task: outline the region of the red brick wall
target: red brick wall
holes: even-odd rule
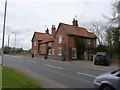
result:
[[[94,43],[95,39],[90,39],[91,44],[87,44],[87,38],[84,38],[85,46],[88,47],[93,47],[94,45]]]
[[[68,38],[69,42],[68,40],[69,49],[71,46],[71,48],[75,48],[76,47],[75,44],[75,36],[69,36]],[[89,39],[91,40],[91,44],[87,44],[87,38],[85,38],[79,37],[82,38],[84,41],[84,43],[86,47],[93,47],[94,45],[94,39]]]
[[[36,50],[36,54],[38,54],[38,39],[37,41],[36,37],[33,38],[32,47],[32,52],[33,54],[35,49]],[[36,46],[34,46],[34,42],[36,42]]]
[[[44,47],[43,44],[40,44],[40,46],[39,50],[41,50],[41,55],[44,49],[44,54],[46,54],[46,48],[47,44],[44,44]]]
[[[67,56],[68,52],[68,47],[67,49],[68,41],[67,35],[62,26],[60,27],[59,28],[59,29],[56,34],[55,37],[54,42],[55,56],[58,56],[58,47],[61,47],[64,54]],[[58,36],[61,35],[62,35],[62,43],[58,43]]]
[[[68,56],[69,54],[69,48],[76,48],[75,41],[75,36],[70,36],[69,34],[68,41]],[[86,47],[93,47],[94,45],[94,39],[89,39],[91,40],[91,44],[87,44],[87,38],[85,38],[79,37],[82,38],[84,41],[84,43]],[[82,48],[82,47],[81,46],[81,48]]]

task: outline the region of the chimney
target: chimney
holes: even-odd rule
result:
[[[78,26],[78,22],[77,19],[76,21],[74,17],[73,21],[73,25],[76,29]]]
[[[47,27],[46,34],[49,34],[49,31]]]
[[[52,25],[52,33],[50,34],[54,35],[56,31],[55,25]]]

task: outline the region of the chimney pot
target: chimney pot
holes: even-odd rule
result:
[[[73,18],[73,19],[73,25],[76,29],[78,26],[78,21],[74,19],[76,18]]]
[[[49,29],[47,27],[46,34],[49,34]]]

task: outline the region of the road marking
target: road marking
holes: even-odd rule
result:
[[[53,68],[62,69],[64,68],[54,66],[47,64],[43,64],[46,66],[52,67]]]
[[[26,61],[34,63],[37,63],[35,61],[27,60]]]
[[[79,74],[91,77],[95,78],[96,76],[84,73],[77,72],[77,74]]]
[[[44,60],[42,61],[46,60],[42,58],[39,60]]]

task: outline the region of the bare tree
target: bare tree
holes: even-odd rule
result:
[[[112,26],[113,26],[117,25],[117,27],[120,21],[120,1],[115,1],[114,3],[113,1],[112,8],[112,16],[111,17],[104,15],[102,16],[108,20],[108,24]]]
[[[98,42],[101,46],[102,45],[105,43],[105,38],[106,30],[106,26],[104,25],[100,22],[96,22],[94,23],[93,23],[91,28],[90,31],[92,31],[97,37]]]

